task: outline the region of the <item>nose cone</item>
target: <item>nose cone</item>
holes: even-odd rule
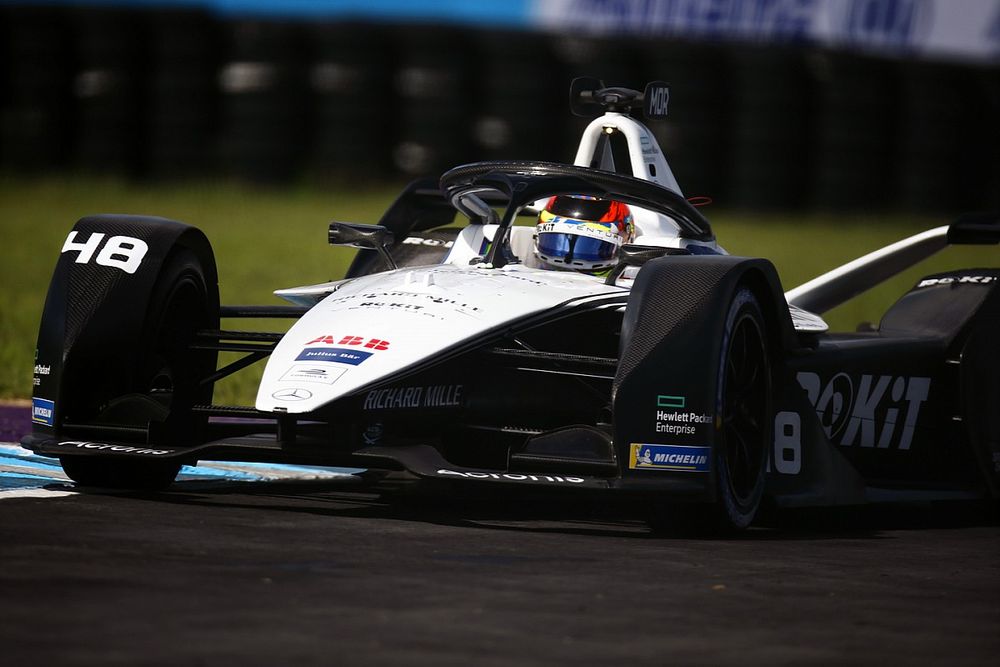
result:
[[[475,341],[510,322],[582,296],[621,291],[589,276],[528,269],[515,265],[497,271],[446,265],[401,270],[366,276],[345,284],[306,313],[287,333],[271,355],[256,397],[257,410],[306,413],[419,364],[442,360],[451,348],[468,341]]]

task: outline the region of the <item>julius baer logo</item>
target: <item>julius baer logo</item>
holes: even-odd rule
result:
[[[366,338],[352,335],[340,336],[322,335],[309,341],[306,347],[295,357],[295,361],[311,361],[332,362],[357,366],[373,355],[373,351],[388,350],[391,344],[387,341],[377,338]],[[307,347],[314,345],[336,345],[345,347]]]

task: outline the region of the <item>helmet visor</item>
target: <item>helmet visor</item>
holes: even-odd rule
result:
[[[584,236],[559,233],[540,233],[537,240],[538,250],[541,254],[549,257],[588,262],[608,262],[614,258],[617,248],[614,243]]]

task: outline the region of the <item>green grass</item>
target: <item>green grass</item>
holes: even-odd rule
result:
[[[129,213],[164,216],[203,228],[213,245],[219,267],[221,296],[224,303],[281,303],[271,293],[275,288],[315,283],[341,277],[353,251],[327,246],[326,231],[330,219],[374,223],[397,194],[398,187],[382,187],[364,190],[342,187],[324,191],[313,187],[270,189],[222,182],[175,185],[152,185],[89,177],[24,178],[9,176],[0,178],[0,326],[0,399],[30,397],[34,345],[47,284],[66,235],[77,218],[98,213]],[[840,216],[747,215],[707,209],[721,243],[732,254],[768,257],[774,262],[787,289],[844,262],[913,233],[947,222],[939,219],[872,218]],[[881,312],[922,275],[957,266],[997,266],[1000,255],[996,247],[953,248],[826,315],[834,329],[854,329],[859,321],[877,321]],[[217,389],[217,402],[250,401],[262,364],[255,365],[253,373],[226,382]],[[274,320],[260,326],[275,327]]]
[[[0,265],[0,398],[29,398],[36,335],[47,286],[65,237],[77,218],[100,213],[130,213],[168,217],[200,227],[212,242],[219,267],[221,299],[226,304],[284,304],[271,293],[275,288],[315,283],[342,277],[354,251],[329,246],[326,239],[328,223],[332,220],[375,222],[397,193],[397,188],[327,192],[304,188],[269,189],[222,182],[179,185],[143,185],[118,180],[81,177],[16,178],[8,176],[0,179],[0,242],[4,259]],[[245,378],[235,378],[218,387],[217,400],[249,400],[262,362]],[[262,326],[271,331],[283,321],[247,322],[247,326]]]

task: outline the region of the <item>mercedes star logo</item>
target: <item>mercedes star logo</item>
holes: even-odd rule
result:
[[[308,399],[312,397],[312,392],[302,388],[290,388],[286,389],[282,389],[273,393],[272,398],[283,401],[300,401]]]

